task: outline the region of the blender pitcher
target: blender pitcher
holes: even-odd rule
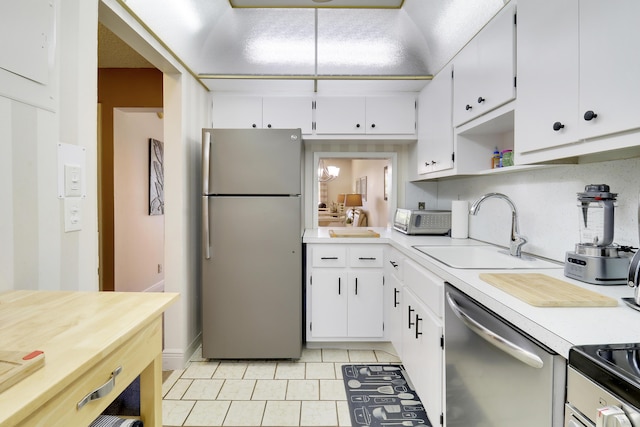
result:
[[[614,237],[614,209],[617,204],[616,199],[617,193],[611,193],[609,185],[603,184],[591,184],[586,186],[584,193],[578,193],[578,205],[580,208],[579,220],[580,228],[580,244],[587,246],[607,247],[613,243]]]

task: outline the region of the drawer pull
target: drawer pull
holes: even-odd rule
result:
[[[109,380],[101,386],[97,388],[93,391],[86,395],[77,405],[77,409],[80,410],[84,406],[91,401],[99,399],[105,396],[111,392],[115,385],[115,377],[122,371],[122,367],[120,366],[113,371]]]
[[[360,257],[357,259],[362,260],[372,260],[374,261],[378,258],[374,257]]]
[[[408,309],[408,329],[411,329],[415,324],[415,323],[411,321],[412,317],[412,313],[415,311],[409,304]]]
[[[337,257],[321,257],[321,260],[336,260],[339,258]]]
[[[415,327],[416,325],[415,334],[415,339],[419,339],[419,336],[423,335],[421,334],[423,333],[419,331],[419,321],[420,323],[423,319],[417,314],[415,316]]]
[[[397,297],[400,292],[397,288],[394,288],[394,299],[393,306],[394,308],[398,306],[399,304]]]

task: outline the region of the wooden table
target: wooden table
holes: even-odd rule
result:
[[[0,427],[22,426],[87,426],[140,374],[140,388],[141,418],[146,427],[162,427],[161,393],[162,373],[162,312],[178,299],[178,294],[162,293],[76,292],[59,291],[11,291],[0,294],[0,350],[42,350],[45,354],[45,365],[0,394]],[[89,401],[80,408],[79,404],[88,394],[106,384],[105,392],[113,385],[112,389],[101,398]]]

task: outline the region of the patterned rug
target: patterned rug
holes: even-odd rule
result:
[[[431,426],[424,407],[407,376],[402,365],[382,365],[342,365],[342,370],[352,424],[354,426]]]

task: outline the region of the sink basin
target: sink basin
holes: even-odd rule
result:
[[[417,250],[442,263],[450,267],[460,269],[552,269],[563,268],[561,263],[549,261],[523,254],[521,258],[510,256],[508,250],[499,247],[488,245],[483,246],[412,246]]]

